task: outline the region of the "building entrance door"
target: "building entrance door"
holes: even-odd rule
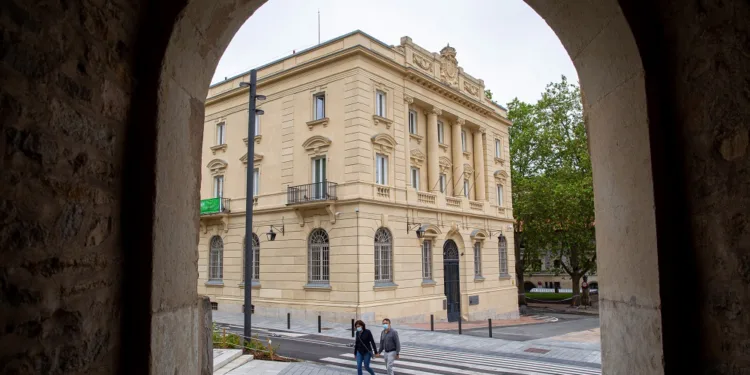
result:
[[[447,313],[449,322],[459,321],[461,312],[460,305],[459,252],[456,243],[452,240],[447,240],[444,245],[443,249],[444,269],[445,291],[447,302]]]

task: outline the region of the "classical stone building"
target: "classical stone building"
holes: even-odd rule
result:
[[[505,109],[484,97],[484,83],[459,68],[455,48],[447,46],[438,53],[427,52],[405,36],[397,46],[387,45],[358,30],[258,68],[258,93],[268,97],[258,106],[266,113],[257,117],[255,138],[248,140],[248,91],[239,84],[250,79],[247,73],[223,81],[208,89],[202,152],[201,207],[198,293],[208,295],[217,310],[242,311],[244,287],[252,287],[254,314],[294,316],[348,321],[354,317],[372,321],[386,318],[426,322],[433,313],[436,319],[480,319],[518,315],[512,251],[512,216],[508,154],[508,126]],[[252,277],[243,276],[243,239],[245,234],[246,173],[254,173]],[[247,142],[255,142],[255,155],[247,156]],[[267,234],[274,229],[275,241]]]

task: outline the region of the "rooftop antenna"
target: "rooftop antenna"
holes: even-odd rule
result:
[[[318,8],[318,44],[320,44],[320,12]]]

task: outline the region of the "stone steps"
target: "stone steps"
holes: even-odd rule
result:
[[[214,375],[224,375],[228,374],[234,370],[247,363],[253,360],[253,355],[241,355],[232,361],[224,365],[220,368],[218,370],[214,369]]]
[[[238,349],[213,349],[213,372],[216,373],[218,369],[220,369],[238,358],[242,356],[242,350]]]

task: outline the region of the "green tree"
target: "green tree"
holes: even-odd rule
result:
[[[493,99],[493,95],[491,91],[492,90],[486,89],[484,92],[485,95],[487,99],[491,100]]]
[[[514,123],[510,130],[510,138],[512,181],[512,194],[515,218],[516,258],[521,260],[517,266],[519,295],[523,287],[523,272],[536,263],[541,254],[550,253],[555,259],[555,265],[570,275],[573,285],[573,304],[578,305],[580,278],[596,267],[596,254],[594,240],[594,226],[593,183],[586,131],[582,112],[581,93],[578,86],[571,83],[563,76],[560,82],[549,84],[537,104],[528,104],[515,99],[508,106],[508,117]],[[523,260],[520,254],[520,243],[524,245]]]

